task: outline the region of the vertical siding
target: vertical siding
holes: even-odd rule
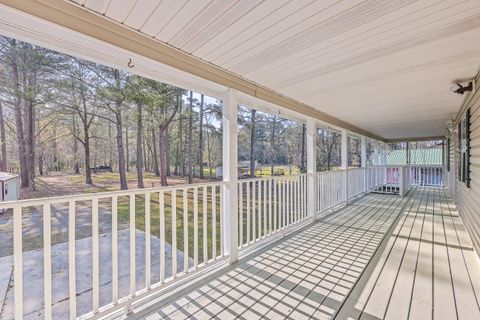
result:
[[[454,164],[458,163],[458,152],[456,152],[458,147],[457,134],[452,138],[455,146],[452,150],[451,165],[452,174],[455,174],[456,190],[456,200],[459,211],[472,240],[477,252],[480,252],[480,88],[477,87],[480,83],[480,74],[476,76],[477,90],[472,94],[467,97],[457,117],[457,121],[465,116],[465,112],[469,107],[471,113],[470,156],[470,172],[471,184],[470,189],[466,187],[465,183],[458,181],[458,169]]]

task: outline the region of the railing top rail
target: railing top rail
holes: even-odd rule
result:
[[[34,206],[46,204],[50,204],[67,203],[71,201],[87,201],[95,199],[99,199],[110,198],[115,196],[120,197],[124,196],[148,194],[149,193],[175,191],[181,190],[181,191],[195,188],[215,186],[221,186],[226,183],[222,181],[213,182],[190,184],[186,184],[170,186],[165,186],[149,188],[114,191],[102,192],[90,194],[77,194],[61,196],[43,197],[44,198],[28,199],[15,201],[1,202],[0,205],[0,209],[8,209],[16,207],[21,207]]]
[[[240,183],[244,183],[257,181],[272,180],[290,180],[298,178],[298,177],[307,176],[306,172],[301,174],[289,175],[272,176],[258,177],[253,178],[239,179],[238,182]]]

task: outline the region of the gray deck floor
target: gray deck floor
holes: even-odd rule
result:
[[[132,318],[161,319],[261,319],[433,319],[480,319],[480,263],[457,212],[443,189],[417,188],[404,198],[388,195],[369,195],[312,225],[282,242],[245,261],[205,284],[193,288],[186,294],[167,301],[163,301],[133,314]]]

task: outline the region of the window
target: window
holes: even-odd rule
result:
[[[468,188],[470,185],[470,125],[470,109],[467,109],[465,116],[459,123],[458,126],[459,152],[459,156],[458,175],[459,181],[464,182]]]

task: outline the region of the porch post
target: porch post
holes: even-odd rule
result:
[[[344,179],[343,183],[345,192],[345,203],[348,204],[348,133],[346,129],[342,129],[341,132],[342,137],[341,138],[341,167],[344,171]]]
[[[367,161],[366,142],[366,138],[365,136],[361,136],[361,166],[363,169],[364,174],[363,176],[364,182],[364,186],[363,188],[364,192],[367,192]]]
[[[230,89],[223,95],[222,108],[223,138],[223,182],[225,183],[223,189],[223,206],[222,210],[224,235],[222,240],[225,254],[229,256],[229,262],[232,263],[238,260],[238,168],[237,143],[238,145],[237,132],[237,100],[235,92]]]
[[[316,205],[316,199],[317,191],[315,172],[316,174],[316,129],[315,120],[312,118],[307,118],[306,126],[307,142],[307,202],[307,210],[308,216],[315,220],[317,218]]]

